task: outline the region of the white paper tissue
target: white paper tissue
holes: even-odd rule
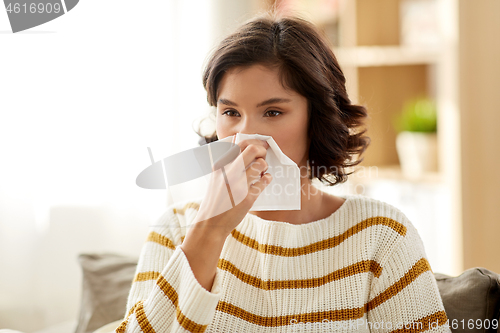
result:
[[[255,211],[284,210],[301,210],[301,204],[300,171],[296,163],[283,153],[275,141],[271,136],[256,134],[247,134],[237,133],[235,143],[237,144],[243,140],[252,139],[259,139],[267,142],[270,146],[267,151],[265,160],[268,165],[267,173],[270,173],[273,178],[271,182],[260,195],[250,210]],[[230,136],[219,140],[225,142],[232,142],[234,136]]]

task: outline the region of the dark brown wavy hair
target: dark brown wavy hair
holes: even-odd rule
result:
[[[316,176],[323,184],[332,186],[347,181],[347,176],[354,172],[347,173],[345,169],[357,165],[364,159],[360,157],[370,143],[370,138],[364,135],[366,131],[364,127],[368,112],[364,106],[352,105],[346,91],[344,75],[326,38],[314,25],[303,19],[295,17],[280,17],[274,13],[268,13],[247,21],[237,31],[225,38],[213,52],[209,58],[203,74],[203,84],[207,92],[207,99],[210,106],[217,106],[219,84],[225,72],[234,67],[246,67],[257,64],[278,68],[281,82],[284,88],[288,87],[307,98],[308,102],[308,136],[310,140],[309,155],[309,163],[313,172],[308,174],[310,179]],[[217,133],[206,136],[197,131],[202,138],[200,144],[218,140]]]

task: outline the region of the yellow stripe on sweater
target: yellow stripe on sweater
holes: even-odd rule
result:
[[[121,323],[119,327],[116,328],[115,332],[118,333],[124,333],[126,330],[127,325],[128,321],[128,319],[125,320]]]
[[[265,290],[290,289],[312,288],[321,286],[328,283],[354,275],[367,272],[372,272],[375,277],[380,277],[383,268],[375,261],[371,260],[364,260],[340,269],[322,277],[317,278],[294,280],[263,280],[252,275],[245,273],[240,270],[233,264],[229,261],[224,259],[219,259],[217,267],[230,273],[243,282],[258,288]],[[160,276],[160,272],[150,271],[139,273],[136,275],[133,282],[138,282],[150,280],[155,280]]]
[[[339,235],[311,244],[302,247],[294,248],[287,248],[275,245],[261,244],[255,240],[241,233],[235,229],[231,233],[232,237],[241,243],[262,253],[276,255],[276,256],[293,257],[304,255],[332,248],[337,246],[350,237],[369,227],[377,225],[384,225],[391,228],[402,236],[406,236],[406,227],[400,223],[390,218],[378,216],[366,219],[355,225]]]
[[[364,313],[373,310],[378,306],[396,295],[405,287],[412,283],[418,276],[426,271],[430,271],[430,266],[425,258],[422,258],[399,280],[388,288],[378,296],[363,306],[356,308],[307,313],[270,317],[256,315],[232,304],[222,301],[218,303],[216,310],[239,318],[246,321],[260,326],[269,327],[275,327],[289,325],[293,319],[296,323],[304,322],[321,322],[326,319],[330,321],[341,321],[358,319],[363,317]]]
[[[271,316],[269,317],[256,315],[232,304],[224,301],[219,301],[216,310],[236,317],[256,325],[267,327],[277,327],[289,325],[294,322],[300,323],[301,322],[321,322],[326,319],[333,321],[339,321],[362,318],[365,311],[363,307],[350,309],[340,309],[334,310],[300,314],[279,316]]]
[[[207,325],[201,325],[196,323],[185,316],[181,311],[178,305],[178,295],[175,290],[161,274],[162,273],[151,271],[143,272],[136,275],[134,282],[152,280],[156,280],[157,285],[158,285],[165,295],[172,303],[176,308],[176,318],[178,322],[182,327],[190,332],[196,332],[203,333],[206,329]],[[143,310],[142,309],[141,316],[144,323],[144,328],[141,324],[141,329],[146,333],[150,332],[152,331],[147,331],[149,326],[148,325],[149,323]],[[126,321],[119,326],[120,332],[124,332],[127,324]],[[139,302],[129,311],[129,316],[134,310],[134,309],[138,308]]]
[[[376,262],[372,260],[364,260],[340,269],[322,277],[316,278],[296,280],[264,280],[243,272],[228,260],[223,259],[219,259],[218,266],[221,269],[230,273],[245,283],[264,290],[291,289],[313,288],[321,286],[336,280],[339,280],[354,275],[366,272],[372,272],[377,277],[379,277],[382,271],[382,267]]]
[[[130,315],[134,312],[138,305],[140,301],[139,301],[131,308],[124,319],[124,321],[117,327],[115,331],[118,333],[123,333],[126,331],[126,327],[127,327]]]
[[[178,295],[174,288],[170,284],[164,277],[160,274],[156,282],[167,298],[169,298],[172,303],[176,308],[176,318],[178,322],[182,327],[190,332],[203,333],[206,329],[208,325],[204,325],[198,324],[185,316],[181,311],[178,304]]]
[[[177,214],[184,215],[187,209],[193,209],[198,210],[199,208],[199,204],[197,203],[192,202],[185,204],[185,206],[183,208],[179,209],[174,208],[173,210],[174,214]]]
[[[152,280],[156,280],[160,275],[160,273],[158,272],[152,271],[148,271],[146,272],[142,272],[137,274],[134,278],[133,282],[138,282]]]
[[[173,242],[167,237],[160,234],[156,232],[153,231],[148,234],[148,236],[146,242],[149,241],[154,242],[169,248],[173,250],[175,250],[175,246]]]
[[[369,311],[375,308],[397,294],[408,285],[412,282],[419,276],[423,273],[427,271],[431,271],[430,263],[424,258],[420,258],[405,275],[392,285],[373,299],[367,304],[367,310]]]
[[[365,312],[372,311],[381,304],[395,296],[419,276],[427,271],[431,271],[429,263],[425,258],[422,258],[416,262],[406,274],[396,282],[365,305],[357,308],[308,313],[271,317],[259,316],[227,302],[221,301],[218,304],[216,310],[239,318],[246,321],[260,326],[269,327],[275,327],[289,325],[292,319],[299,323],[302,322],[321,322],[326,319],[330,321],[339,321],[352,320],[362,318]],[[165,294],[171,301],[177,309],[176,314],[177,321],[187,330],[191,332],[204,332],[207,326],[198,324],[190,320],[183,315],[178,307],[178,295],[175,290],[160,273],[152,272],[146,272],[143,277],[148,276],[152,278],[157,274],[157,283]],[[263,281],[257,278],[250,276],[247,283],[261,288],[265,290],[284,289],[293,288],[294,283],[298,288],[302,287],[305,288],[309,287],[306,283],[317,283],[319,287],[322,283],[317,279],[310,279],[317,281],[307,282],[304,280]],[[367,261],[369,265],[365,262],[357,263],[363,268],[380,275],[379,265],[375,262]],[[235,276],[238,274],[244,274],[235,267],[229,262],[221,259],[218,264],[226,270],[238,270],[233,272]],[[440,326],[444,317],[440,313],[436,313],[436,319],[431,314],[431,319],[439,320]],[[419,321],[427,320],[426,316]]]
[[[138,321],[139,325],[144,333],[155,333],[155,331],[146,316],[143,305],[143,301],[139,301],[135,312],[137,321]]]
[[[204,333],[208,325],[201,325],[196,323],[188,318],[182,313],[178,307],[177,306],[176,313],[176,318],[180,325],[189,332],[198,333]]]

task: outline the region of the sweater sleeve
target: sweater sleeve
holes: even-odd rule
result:
[[[449,324],[435,278],[426,256],[423,244],[416,229],[406,217],[403,224],[406,228],[406,232],[388,249],[381,262],[382,272],[380,276],[373,281],[367,306],[368,314],[368,326],[371,332],[451,332]]]
[[[204,332],[214,317],[216,307],[220,298],[220,292],[219,273],[217,271],[211,292],[203,288],[195,278],[185,254],[179,246],[183,239],[179,219],[174,208],[169,210],[159,218],[156,224],[150,227],[148,237],[141,251],[136,272],[127,301],[127,309],[123,321],[115,331],[116,333],[149,332]]]

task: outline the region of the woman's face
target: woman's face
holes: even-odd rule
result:
[[[299,166],[306,166],[308,156],[309,144],[307,137],[308,117],[308,103],[305,97],[289,89],[285,89],[280,83],[277,69],[273,69],[259,65],[253,65],[249,67],[235,67],[225,73],[219,85],[219,94],[217,104],[216,131],[219,139],[234,135],[238,133],[251,134],[258,134],[272,136],[282,151]]]

